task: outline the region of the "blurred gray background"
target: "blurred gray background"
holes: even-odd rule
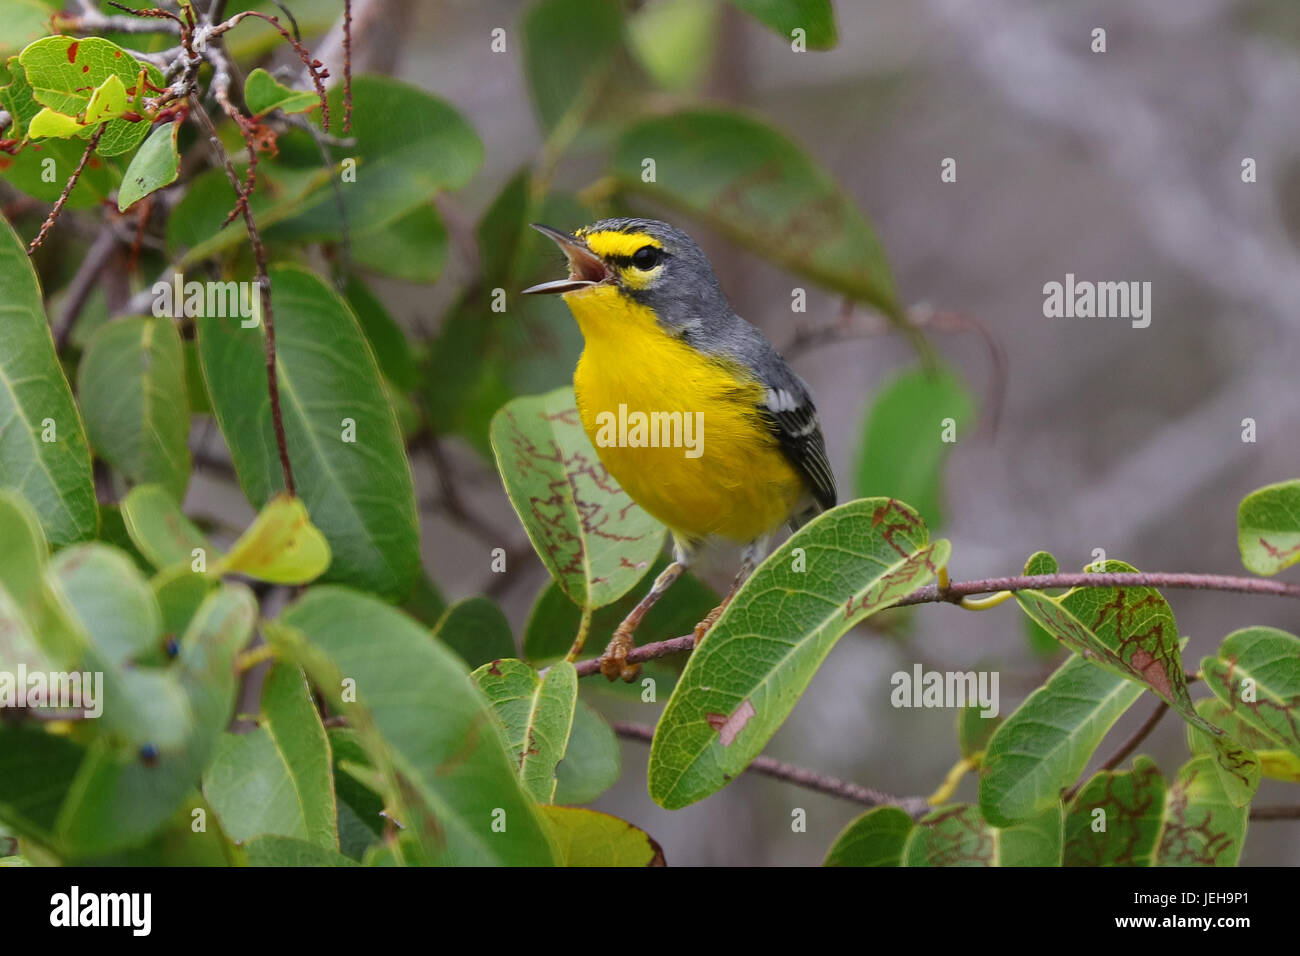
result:
[[[1005,403],[996,437],[986,425],[997,378],[978,336],[935,333],[936,344],[984,403],[985,428],[967,430],[948,461],[946,495],[953,579],[1017,573],[1033,550],[1052,550],[1066,571],[1083,567],[1097,547],[1144,570],[1241,573],[1234,519],[1239,498],[1260,485],[1300,475],[1300,257],[1300,9],[1293,0],[838,0],[839,46],[832,52],[792,54],[788,42],[721,4],[702,83],[704,95],[750,108],[788,132],[833,173],[876,224],[905,301],[975,315],[1006,349]],[[1004,715],[1055,665],[1030,651],[1020,613],[1008,604],[978,615],[945,605],[915,609],[906,641],[861,628],[844,637],[766,753],[899,795],[929,794],[958,757],[952,711],[895,710],[889,704],[890,674],[919,662],[932,669],[998,668]],[[473,185],[442,210],[470,226],[510,174],[537,156],[541,142],[514,41],[504,57],[487,53],[491,28],[517,29],[522,4],[505,0],[389,4],[414,11],[415,23],[371,55],[372,63],[448,99],[471,120],[486,144],[486,165]],[[662,844],[669,864],[817,864],[841,828],[864,808],[749,774],[701,804],[669,814],[645,793],[646,746],[624,742],[624,779],[595,805],[641,825]],[[814,388],[844,498],[849,496],[865,410],[882,381],[915,359],[896,335],[865,335],[799,353],[792,362]],[[682,220],[708,251],[736,308],[782,348],[796,333],[789,307],[792,286],[809,287],[809,323],[831,322],[837,299]],[[1230,630],[1254,623],[1300,630],[1295,604],[1269,598],[1170,591],[1191,672]],[[1152,282],[1151,327],[1134,330],[1126,320],[1044,318],[1042,286],[1070,273],[1082,279]],[[423,516],[424,561],[450,600],[492,585],[485,543],[431,511]],[[526,543],[491,467],[464,447],[452,447],[454,469],[473,506]],[[414,327],[436,323],[464,268],[456,253],[437,289],[384,285],[394,313]],[[1300,863],[1300,822],[1253,822],[1242,864]],[[535,562],[512,571],[502,597],[517,632],[546,576]],[[1143,747],[1170,776],[1186,758],[1183,723],[1168,716]],[[627,703],[587,680],[583,694],[611,717],[653,724],[662,705]],[[578,189],[600,172],[599,159],[577,151],[560,168],[556,186]],[[1099,752],[1106,757],[1151,711],[1144,698]],[[1295,803],[1295,786],[1265,781],[1257,804]],[[957,159],[957,182],[940,183],[940,161]],[[1107,30],[1107,53],[1091,53],[1091,31]],[[732,571],[724,559],[705,575],[720,586]],[[1258,442],[1242,443],[1242,418],[1257,421]],[[1244,157],[1257,161],[1258,183],[1241,182]],[[791,832],[793,809],[807,810],[807,833]],[[969,777],[956,797],[975,799]]]

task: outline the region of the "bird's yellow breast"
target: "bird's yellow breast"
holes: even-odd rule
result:
[[[755,408],[765,394],[762,386],[737,370],[710,359],[660,328],[652,311],[625,296],[612,286],[597,286],[564,296],[584,335],[585,347],[575,372],[574,384],[580,418],[604,466],[637,503],[674,532],[689,538],[720,537],[743,544],[770,531],[788,519],[806,493],[805,483],[760,419]],[[681,445],[652,447],[648,441],[661,436],[680,437]],[[638,434],[636,412],[642,413],[651,426]],[[699,446],[695,449],[684,447],[687,438]]]

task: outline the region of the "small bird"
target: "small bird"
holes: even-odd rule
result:
[[[605,468],[636,503],[671,531],[675,557],[615,632],[601,659],[601,672],[609,679],[635,680],[640,666],[626,662],[636,627],[707,542],[719,541],[741,546],[741,566],[729,594],[694,630],[698,642],[767,552],[772,533],[786,522],[793,529],[836,503],[836,489],[816,411],[808,387],[755,327],[733,312],[704,253],[686,233],[664,222],[640,217],[599,220],[570,234],[540,224],[532,226],[557,244],[568,260],[569,277],[525,288],[524,294],[562,294],[586,342],[573,377],[579,417]],[[699,456],[684,455],[683,448],[600,441],[601,425],[622,408],[629,412],[680,414],[701,425]]]

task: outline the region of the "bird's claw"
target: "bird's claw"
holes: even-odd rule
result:
[[[624,682],[632,683],[640,673],[640,664],[627,662],[628,654],[634,646],[632,630],[621,625],[615,632],[609,644],[599,660],[601,673],[611,682],[621,678]]]

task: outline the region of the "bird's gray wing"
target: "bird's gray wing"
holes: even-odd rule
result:
[[[823,511],[835,506],[837,498],[835,482],[826,451],[817,411],[806,385],[777,356],[781,369],[770,366],[757,370],[766,389],[764,402],[759,405],[760,414],[786,456],[807,480],[814,499]]]

